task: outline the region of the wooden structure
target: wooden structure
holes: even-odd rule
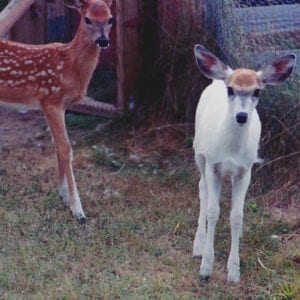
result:
[[[115,25],[111,33],[112,45],[109,50],[102,51],[100,61],[100,68],[103,61],[108,62],[113,60],[116,67],[117,87],[115,103],[111,104],[103,102],[95,102],[90,98],[87,97],[78,104],[71,108],[74,111],[110,117],[118,116],[126,109],[129,98],[136,95],[139,63],[138,64],[139,50],[138,38],[139,32],[139,0],[115,0],[112,8],[116,21]],[[8,39],[24,43],[35,44],[42,44],[56,41],[61,42],[66,42],[71,40],[77,28],[79,17],[75,11],[65,7],[62,0],[12,0],[0,15],[0,36],[2,36],[10,29]]]
[[[4,36],[11,28],[14,24],[24,13],[33,3],[36,0],[12,0],[1,13],[0,16],[0,22],[1,26],[0,31],[0,36]]]

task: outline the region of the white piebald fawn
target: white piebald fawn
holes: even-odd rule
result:
[[[85,222],[85,215],[83,211],[72,169],[72,149],[68,137],[65,125],[65,110],[73,104],[80,101],[86,93],[87,87],[98,61],[100,50],[109,46],[109,35],[112,25],[112,17],[110,9],[113,0],[64,0],[65,4],[72,8],[78,9],[81,15],[81,19],[78,30],[73,40],[68,44],[55,43],[44,45],[29,45],[8,41],[0,40],[0,102],[11,105],[27,106],[33,108],[42,109],[49,125],[56,149],[59,173],[60,195],[71,210],[80,223]]]
[[[259,161],[257,156],[261,131],[261,123],[256,110],[260,91],[268,84],[275,85],[287,79],[292,73],[296,58],[294,54],[290,54],[277,59],[258,72],[247,69],[239,69],[233,70],[222,62],[213,54],[201,45],[196,45],[194,50],[197,63],[202,73],[213,81],[202,93],[196,112],[194,145],[195,159],[201,174],[199,185],[200,207],[200,215],[198,221],[198,226],[194,241],[193,252],[193,257],[203,257],[200,269],[200,275],[202,279],[206,279],[211,275],[214,258],[214,233],[220,210],[219,203],[222,177],[226,175],[230,177],[232,185],[232,207],[230,215],[231,233],[231,248],[227,266],[228,272],[227,281],[238,282],[240,277],[239,241],[242,231],[244,202],[251,176],[251,169],[254,163]]]

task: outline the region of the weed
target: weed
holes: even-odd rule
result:
[[[97,165],[108,166],[116,169],[122,167],[122,162],[119,161],[115,153],[111,152],[106,148],[101,147],[97,145],[95,145],[92,147],[94,151],[95,149],[95,156]]]
[[[257,203],[255,202],[249,203],[251,202],[247,202],[246,204],[245,202],[245,209],[253,213],[259,212],[258,211]]]
[[[300,294],[300,290],[299,285],[295,285],[296,283],[293,283],[283,282],[281,286],[280,287],[280,293],[279,291],[278,295],[274,296],[275,300],[277,297],[277,299],[290,300],[299,299]],[[298,284],[299,284],[299,280],[297,283]]]

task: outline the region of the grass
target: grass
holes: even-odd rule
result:
[[[118,121],[101,125],[106,131],[95,130],[95,125],[86,130],[86,120],[80,120],[84,125],[69,124],[70,137],[74,143],[75,171],[79,189],[88,220],[87,225],[79,226],[59,199],[55,185],[56,179],[54,154],[52,164],[45,168],[20,172],[19,168],[11,168],[9,164],[1,166],[0,211],[0,299],[7,299],[279,299],[299,299],[299,262],[294,258],[300,255],[297,247],[299,228],[283,220],[279,223],[266,211],[258,198],[254,198],[245,205],[244,235],[241,241],[241,264],[242,282],[238,284],[226,284],[226,265],[230,243],[230,231],[228,219],[230,204],[227,200],[229,193],[226,187],[222,203],[222,211],[216,234],[214,271],[209,282],[200,282],[198,274],[200,262],[191,258],[193,236],[196,230],[198,214],[198,175],[192,160],[187,160],[175,149],[163,166],[159,161],[159,152],[152,158],[139,159],[137,154],[126,151],[126,143],[132,132]],[[192,157],[191,149],[186,149],[186,155]],[[29,165],[23,158],[19,163]],[[13,152],[8,152],[7,161]],[[132,154],[137,155],[134,159],[130,158]]]

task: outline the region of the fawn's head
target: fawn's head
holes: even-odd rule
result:
[[[196,45],[194,50],[196,58],[196,61],[202,73],[207,77],[211,79],[223,80],[227,88],[227,96],[231,112],[236,123],[244,126],[251,117],[252,112],[257,105],[260,92],[267,84],[272,85],[276,85],[287,79],[291,74],[295,65],[296,57],[293,53],[279,58],[273,61],[262,70],[257,72],[249,69],[239,69],[233,70],[227,66],[213,54],[201,45]]]
[[[65,5],[69,7],[79,9],[81,16],[81,21],[85,27],[87,33],[91,39],[95,42],[98,47],[103,48],[107,48],[110,43],[109,34],[113,23],[113,19],[111,13],[110,8],[112,4],[112,0],[64,0]]]

